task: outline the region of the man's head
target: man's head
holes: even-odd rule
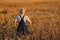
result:
[[[20,8],[19,11],[21,14],[25,14],[25,9],[24,8]]]

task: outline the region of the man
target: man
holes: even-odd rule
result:
[[[28,23],[32,24],[30,23],[32,23],[28,16],[26,15],[25,14],[25,10],[26,9],[22,8],[20,9],[19,10],[20,14],[16,16],[15,21],[15,23],[18,22],[17,32],[21,33],[21,30],[25,36],[27,34],[29,33],[27,27],[28,27]]]

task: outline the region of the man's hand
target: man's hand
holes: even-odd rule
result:
[[[30,23],[28,24],[32,24],[31,20],[27,21]]]
[[[14,20],[13,23],[17,23],[17,20]]]

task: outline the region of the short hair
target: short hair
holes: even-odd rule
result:
[[[19,8],[19,11],[25,10],[25,8]]]

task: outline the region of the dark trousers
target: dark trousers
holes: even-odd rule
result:
[[[28,26],[26,25],[18,25],[17,30],[18,33],[24,32],[23,33],[25,36],[28,32]]]

